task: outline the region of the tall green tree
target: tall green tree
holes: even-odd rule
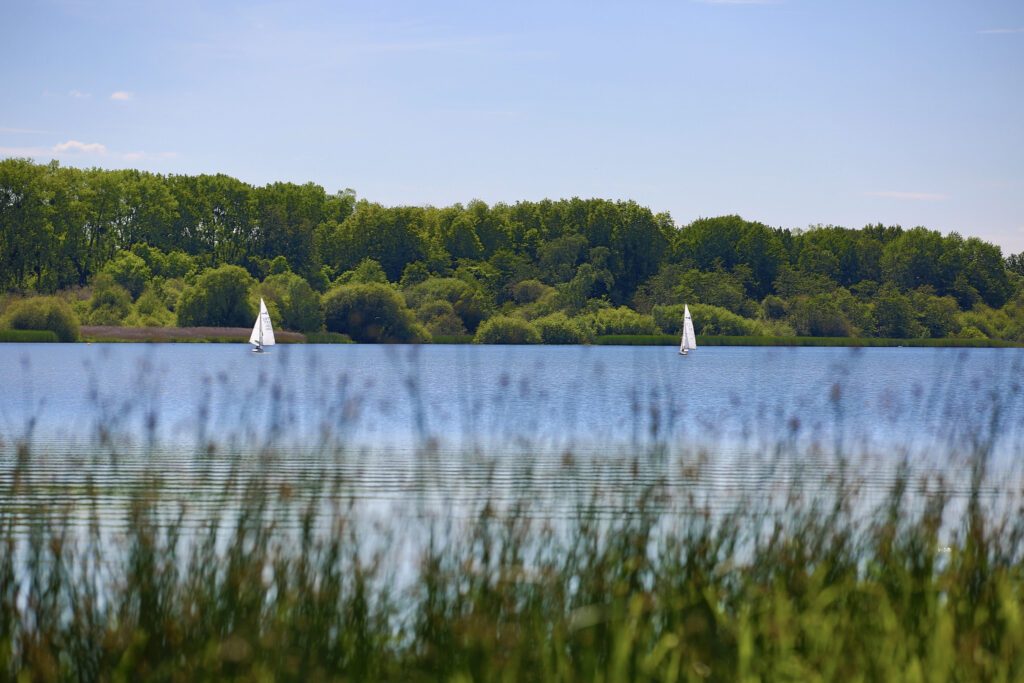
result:
[[[610,293],[613,302],[622,303],[631,299],[638,285],[657,272],[669,243],[666,226],[658,222],[649,210],[631,201],[618,203],[620,219],[613,227],[610,244],[606,245],[611,253],[611,270],[614,280]]]
[[[280,255],[285,257],[298,274],[307,275],[320,269],[314,248],[314,230],[324,221],[328,198],[323,188],[315,184],[274,183],[257,189],[254,193],[256,226],[254,238],[256,255],[269,259]]]
[[[922,286],[930,286],[940,292],[945,292],[951,283],[945,278],[943,258],[945,251],[942,236],[937,232],[918,227],[899,235],[884,247],[881,262],[884,281],[891,283],[901,289],[915,289]]]
[[[40,275],[48,252],[53,249],[53,235],[48,208],[50,197],[44,182],[44,168],[25,159],[5,159],[0,162],[0,283],[5,288],[25,288],[32,274]]]
[[[360,200],[356,206],[355,212],[341,223],[328,222],[321,226],[319,244],[322,259],[337,272],[349,270],[365,258],[375,259],[383,267],[390,281],[395,282],[399,280],[406,265],[426,257],[428,245],[423,223],[423,210],[416,207],[399,207],[387,209],[380,205]]]

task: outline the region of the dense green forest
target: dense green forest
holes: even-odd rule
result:
[[[858,230],[825,225],[803,230],[774,228],[734,216],[700,219],[683,226],[630,200],[574,199],[489,205],[479,201],[445,207],[388,207],[358,199],[352,190],[330,194],[316,184],[273,183],[259,188],[224,175],[162,175],[130,170],[77,169],[19,159],[0,160],[0,326],[27,329],[63,327],[59,335],[74,339],[77,324],[146,326],[251,325],[259,296],[266,299],[276,325],[298,331],[343,333],[358,341],[424,340],[472,335],[479,341],[579,343],[607,334],[645,335],[678,332],[683,301],[691,305],[698,334],[906,338],[947,337],[1024,341],[1024,253],[1004,258],[998,245],[917,227],[871,225]]]

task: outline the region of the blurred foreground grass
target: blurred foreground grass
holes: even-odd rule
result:
[[[1016,502],[997,515],[984,501],[985,454],[973,458],[968,499],[954,510],[941,479],[918,477],[908,465],[900,468],[887,493],[864,509],[854,486],[837,476],[829,490],[806,491],[797,482],[778,509],[751,503],[722,514],[699,502],[684,514],[660,503],[676,493],[662,481],[642,486],[620,501],[627,514],[601,515],[600,491],[578,494],[573,515],[553,521],[523,492],[499,504],[484,497],[461,515],[363,519],[355,492],[325,471],[312,494],[296,498],[289,486],[241,473],[225,478],[220,501],[187,524],[189,503],[166,498],[161,480],[130,492],[116,540],[104,534],[99,492],[91,483],[75,501],[18,506],[31,498],[33,453],[21,446],[9,476],[0,483],[0,678],[11,680],[269,680],[536,681],[1019,680],[1024,676],[1024,512]]]

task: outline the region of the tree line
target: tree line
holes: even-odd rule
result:
[[[528,339],[583,338],[601,333],[676,332],[678,307],[684,300],[703,307],[698,333],[831,335],[1024,337],[1021,320],[1024,253],[1004,258],[998,245],[917,227],[870,225],[858,230],[826,225],[804,230],[776,228],[734,216],[703,218],[679,227],[667,213],[656,213],[631,201],[574,198],[488,205],[480,200],[446,207],[386,206],[358,199],[350,189],[331,194],[317,184],[274,183],[257,187],[225,175],[163,175],[131,170],[78,169],[20,159],[0,160],[0,291],[42,294],[79,292],[71,301],[84,321],[114,324],[247,324],[255,291],[273,299],[275,318],[298,330],[325,327],[350,334],[355,319],[367,319],[370,302],[404,318],[399,338],[475,334],[482,323]],[[217,286],[242,293],[234,305]]]

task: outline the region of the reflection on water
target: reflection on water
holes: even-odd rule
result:
[[[529,498],[533,514],[555,517],[577,514],[580,502],[600,495],[596,511],[608,515],[628,514],[635,491],[659,487],[658,505],[667,512],[757,504],[782,505],[796,486],[812,494],[843,483],[869,499],[886,493],[900,464],[908,461],[918,474],[942,475],[944,490],[955,498],[970,490],[969,455],[988,453],[992,485],[1014,483],[1024,420],[1019,381],[1024,355],[1021,350],[704,348],[683,360],[669,347],[279,346],[271,354],[255,355],[238,345],[0,345],[0,437],[0,496],[18,479],[18,494],[0,501],[7,509],[41,510],[46,503],[89,497],[92,509],[118,510],[132,494],[159,484],[164,500],[186,502],[192,520],[225,507],[225,484],[255,478],[293,503],[317,499],[325,488],[372,513],[410,515],[478,509],[480,501]],[[29,449],[30,460],[17,468],[19,444]],[[73,511],[84,522],[91,509]]]

